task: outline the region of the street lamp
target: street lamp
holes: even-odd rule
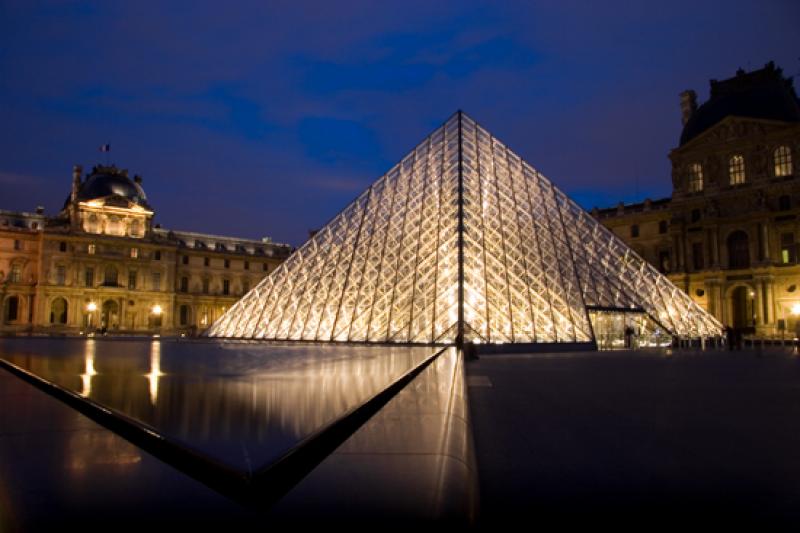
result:
[[[87,317],[87,330],[94,328],[93,319],[94,313],[97,309],[97,304],[93,301],[89,301],[86,306],[86,310],[88,314]]]
[[[153,319],[153,327],[159,329],[155,336],[160,336],[160,330],[162,325],[161,323],[161,319],[163,312],[162,307],[158,304],[154,304],[151,308],[151,312]]]

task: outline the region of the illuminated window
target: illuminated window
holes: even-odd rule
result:
[[[738,154],[731,157],[729,161],[729,167],[730,185],[736,185],[745,183],[746,178],[745,171],[745,164],[743,156]]]
[[[89,244],[87,247],[87,251],[89,255],[94,255],[96,252],[96,245],[94,244]]]
[[[703,182],[703,173],[701,164],[697,163],[694,163],[689,166],[689,178],[688,182],[689,186],[689,192],[699,192],[703,190],[704,183]]]
[[[794,233],[783,233],[781,236],[781,260],[783,264],[794,264],[796,261],[796,246],[794,240]]]
[[[792,158],[791,149],[787,146],[779,146],[774,152],[774,168],[776,177],[789,176],[793,174]]]
[[[139,249],[134,247],[130,249],[130,257],[133,258],[138,258],[139,254]]]

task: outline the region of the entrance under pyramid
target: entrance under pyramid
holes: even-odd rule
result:
[[[720,336],[722,325],[531,166],[460,110],[374,183],[213,324],[207,334],[212,337],[251,339],[439,344],[529,344],[603,347],[614,323],[641,336],[687,339]]]

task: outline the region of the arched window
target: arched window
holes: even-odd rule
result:
[[[703,179],[703,174],[702,167],[700,163],[694,163],[689,166],[689,178],[688,180],[689,192],[698,192],[702,191],[704,186]]]
[[[118,286],[118,271],[114,266],[110,265],[105,268],[104,277],[104,286]]]
[[[19,296],[11,296],[5,299],[3,313],[4,322],[8,323],[19,320]]]
[[[781,146],[774,150],[774,168],[776,177],[789,176],[793,174],[792,158],[791,149],[787,146]]]
[[[57,298],[51,303],[50,320],[50,324],[60,324],[65,325],[67,322],[67,301],[63,298]]]
[[[730,184],[733,185],[743,184],[746,180],[744,157],[738,154],[732,156],[729,161],[729,168]]]
[[[732,233],[728,236],[727,243],[729,260],[728,264],[731,269],[750,268],[749,241],[747,234],[743,231],[739,230]]]

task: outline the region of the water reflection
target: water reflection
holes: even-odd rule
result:
[[[203,451],[234,467],[246,470],[256,469],[279,458],[298,442],[358,406],[433,353],[432,348],[325,345],[273,345],[217,342],[185,343],[150,341],[35,339],[2,339],[0,343],[0,354],[10,362],[152,427],[166,436]]]
[[[92,378],[97,375],[94,365],[94,361],[96,350],[96,344],[94,339],[89,339],[86,341],[85,352],[85,360],[84,364],[85,368],[83,373],[81,374],[82,386],[80,394],[85,397],[90,397],[92,389]]]

